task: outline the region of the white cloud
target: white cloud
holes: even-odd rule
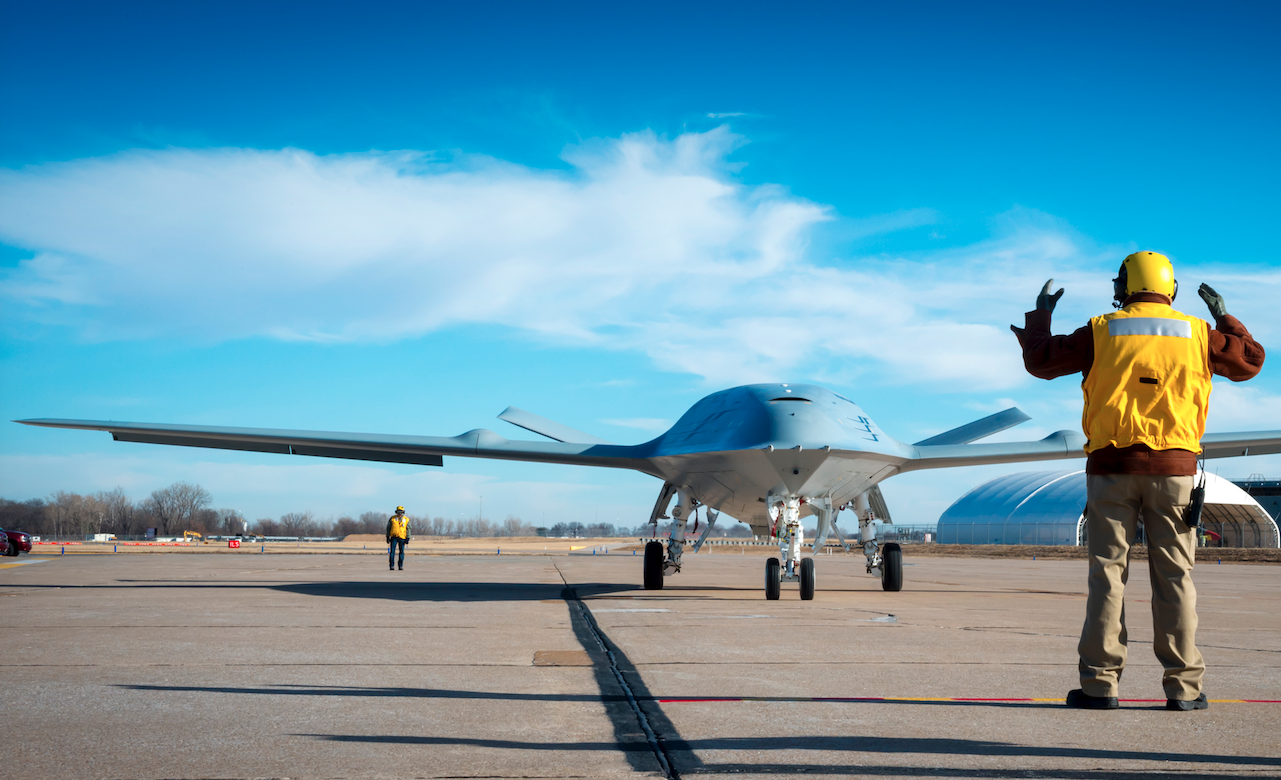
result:
[[[507,326],[535,339],[645,353],[661,368],[702,376],[711,385],[812,376],[847,382],[872,373],[882,381],[958,390],[1000,390],[1027,383],[1008,323],[1020,323],[1045,278],[1053,276],[1068,289],[1056,321],[1082,323],[1110,298],[1110,269],[1126,248],[1098,248],[1053,217],[1019,208],[997,221],[994,237],[976,244],[909,256],[818,257],[809,240],[816,224],[836,221],[845,238],[927,225],[937,218],[928,208],[847,221],[778,187],[744,185],[726,158],[744,140],[723,128],[666,139],[647,132],[585,143],[565,150],[569,171],[536,170],[485,157],[411,152],[318,155],[301,150],[167,149],[0,171],[0,239],[35,254],[0,277],[10,331],[36,322],[75,328],[87,340],[174,337],[212,342],[260,336],[309,341],[391,341],[471,322]],[[1277,294],[1281,280],[1255,280],[1250,295]]]
[[[1215,382],[1210,398],[1210,409],[1207,419],[1207,431],[1212,432],[1224,432],[1274,430],[1281,430],[1281,397],[1249,384],[1221,380]]]

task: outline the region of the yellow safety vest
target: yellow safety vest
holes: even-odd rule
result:
[[[407,537],[409,518],[406,516],[398,517],[394,516],[390,518],[391,526],[391,536],[394,538],[406,539]]]
[[[1209,363],[1209,323],[1176,311],[1164,303],[1135,302],[1115,312],[1091,319],[1095,361],[1082,384],[1084,403],[1082,426],[1087,439],[1086,453],[1110,446],[1121,448],[1143,443],[1154,450],[1180,449],[1201,453],[1200,439],[1204,433],[1212,375]]]

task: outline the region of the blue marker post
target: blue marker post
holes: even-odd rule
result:
[[[497,553],[495,553],[501,555],[501,548],[497,548]]]
[[[118,551],[118,549],[116,545],[113,545],[113,553],[119,552]]]
[[[61,555],[65,555],[65,546],[62,546],[61,549]]]

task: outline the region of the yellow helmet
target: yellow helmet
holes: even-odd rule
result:
[[[404,512],[405,508],[403,506],[400,506],[396,507],[396,512]]]
[[[1118,277],[1114,281],[1114,298],[1119,309],[1130,295],[1140,292],[1153,292],[1167,296],[1173,301],[1177,294],[1178,285],[1174,277],[1172,262],[1165,255],[1150,251],[1141,251],[1128,255],[1121,265]]]

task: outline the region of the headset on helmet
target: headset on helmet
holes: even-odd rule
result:
[[[1177,294],[1178,285],[1175,279],[1172,264],[1166,255],[1150,251],[1140,251],[1127,256],[1121,265],[1118,276],[1114,281],[1114,307],[1121,308],[1128,297],[1139,292],[1153,292],[1165,295],[1173,302]]]

